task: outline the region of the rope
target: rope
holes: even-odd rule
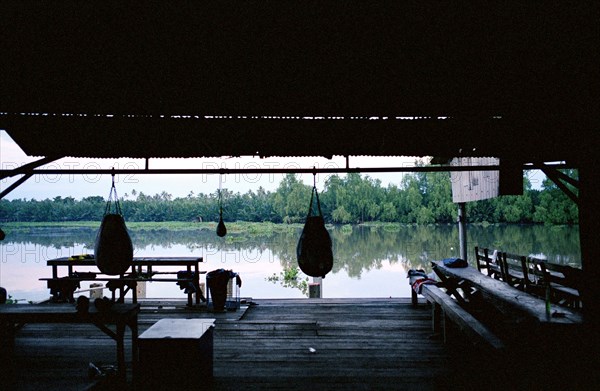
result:
[[[309,205],[308,217],[309,215],[310,217],[313,209],[313,199],[316,195],[316,199],[319,216],[323,216],[321,209],[318,193],[316,186],[316,171],[313,171],[313,187],[311,191],[311,197]],[[312,168],[315,169],[315,167]]]
[[[219,213],[222,218],[223,211],[222,204],[222,177],[223,176],[219,175],[219,188],[218,192],[219,204]]]
[[[122,211],[119,200],[117,192],[115,185],[115,178],[114,167],[113,169],[113,173],[111,174],[112,178],[112,183],[107,202],[104,215],[112,213],[111,212],[111,204],[115,204],[115,213],[121,215],[122,215]]]

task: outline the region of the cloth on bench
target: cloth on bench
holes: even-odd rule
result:
[[[468,266],[468,263],[464,260],[460,258],[447,258],[442,260],[444,266],[452,268],[463,268]]]
[[[415,270],[411,268],[408,272],[407,278],[409,278],[409,282],[412,288],[416,293],[421,294],[422,286],[428,284],[438,284],[433,273],[429,275],[422,269]]]
[[[196,285],[193,280],[196,276],[195,277],[195,272],[191,271],[182,270],[177,272],[177,277],[178,281],[177,284],[181,290],[183,290],[185,294],[191,293],[195,293],[200,289]]]

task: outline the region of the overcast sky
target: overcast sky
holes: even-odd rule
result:
[[[111,183],[111,175],[37,175],[31,178],[7,195],[6,199],[34,198],[40,200],[60,196],[65,197],[69,196],[79,199],[89,196],[108,196]],[[219,186],[219,175],[161,175],[133,174],[133,175],[116,175],[116,187],[120,198],[130,194],[134,190],[152,195],[165,191],[175,198],[186,196],[191,193],[213,193]],[[306,168],[345,167],[346,161],[342,156],[336,156],[332,160],[316,157],[294,158],[277,158],[261,159],[257,157],[237,158],[171,159],[150,159],[149,167],[153,169],[168,168],[225,168],[229,169],[246,168]],[[221,176],[222,187],[237,192],[245,193],[249,190],[255,191],[261,186],[269,191],[275,191],[284,174],[231,174]],[[141,169],[145,167],[145,161],[141,159],[88,159],[62,158],[43,167],[54,169],[79,169],[118,168]],[[27,156],[5,131],[0,130],[0,168],[11,169],[38,159]],[[417,157],[396,157],[392,158],[372,157],[350,157],[350,167],[412,167]],[[371,178],[380,179],[383,186],[400,183],[404,173],[368,173]],[[4,190],[18,178],[8,178],[0,181],[0,191]],[[531,177],[534,187],[540,187],[543,174],[537,173]],[[317,175],[317,187],[322,191],[327,174]],[[300,177],[305,184],[312,184],[312,174],[305,174]]]

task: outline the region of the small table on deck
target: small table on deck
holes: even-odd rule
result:
[[[213,332],[215,319],[182,319],[162,318],[139,336],[139,362],[138,369],[134,375],[136,384],[139,389],[196,389],[202,386],[210,387],[210,382],[213,376]]]
[[[200,289],[200,275],[206,271],[199,271],[199,264],[204,261],[202,257],[134,257],[132,263],[131,272],[116,277],[98,278],[95,276],[100,272],[90,273],[94,276],[89,276],[85,273],[77,273],[73,268],[77,266],[86,267],[96,267],[96,262],[94,258],[77,259],[73,259],[69,257],[64,257],[55,259],[47,260],[47,266],[52,266],[52,278],[41,278],[47,281],[70,281],[76,283],[83,281],[115,281],[125,283],[129,283],[134,286],[140,281],[161,282],[184,282],[179,278],[155,278],[155,274],[175,274],[178,272],[158,272],[152,268],[159,267],[185,267],[187,274],[192,277],[186,280],[191,281],[196,290],[196,304],[200,304],[204,297]],[[59,278],[59,267],[67,267],[67,275]],[[193,292],[187,292],[188,298],[188,306],[193,306]],[[133,303],[137,302],[137,294],[136,289],[132,289]],[[123,288],[121,292],[121,297],[118,301],[122,301],[123,297],[128,291]]]
[[[546,305],[545,301],[523,291],[517,289],[504,282],[495,279],[483,274],[476,269],[470,266],[463,268],[451,268],[444,266],[443,262],[439,261],[437,262],[432,262],[433,269],[443,282],[451,279],[465,282],[472,287],[480,291],[484,297],[488,298],[491,304],[503,311],[512,312],[526,317],[532,319],[540,324],[558,324],[565,325],[582,323],[582,315],[568,308],[561,307],[557,311],[557,307],[553,305],[557,313],[560,313],[560,317],[546,315]]]
[[[91,305],[88,312],[77,312],[74,305],[68,304],[45,303],[34,305],[0,305],[0,335],[8,340],[2,341],[2,350],[13,345],[16,331],[23,325],[29,323],[91,323],[117,342],[117,374],[124,381],[126,376],[124,341],[125,328],[129,327],[131,331],[132,355],[133,364],[137,362],[138,316],[140,309],[140,304],[125,304],[115,303],[103,311],[99,311]],[[111,330],[107,325],[116,324],[116,331]]]

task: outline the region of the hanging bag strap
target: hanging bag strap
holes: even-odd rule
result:
[[[323,216],[322,212],[319,199],[318,193],[316,187],[313,187],[311,194],[311,198],[309,206],[308,216],[315,215],[311,212],[313,212],[313,199],[317,198],[316,199],[316,203],[318,212],[318,216]]]
[[[220,174],[219,176],[219,185],[218,194],[219,212],[220,217],[221,219],[223,214],[222,199],[222,178]]]
[[[318,216],[322,216],[323,215],[321,209],[318,193],[316,186],[316,172],[313,172],[313,187],[311,193],[311,199],[310,199],[308,215],[309,217],[312,215],[313,207],[313,200],[316,196],[316,200],[318,212]]]
[[[122,211],[118,197],[117,192],[115,185],[115,175],[113,172],[112,177],[112,184],[108,198],[106,206],[104,215],[111,214],[112,210],[111,205],[114,204],[115,206],[115,214],[122,215]]]

